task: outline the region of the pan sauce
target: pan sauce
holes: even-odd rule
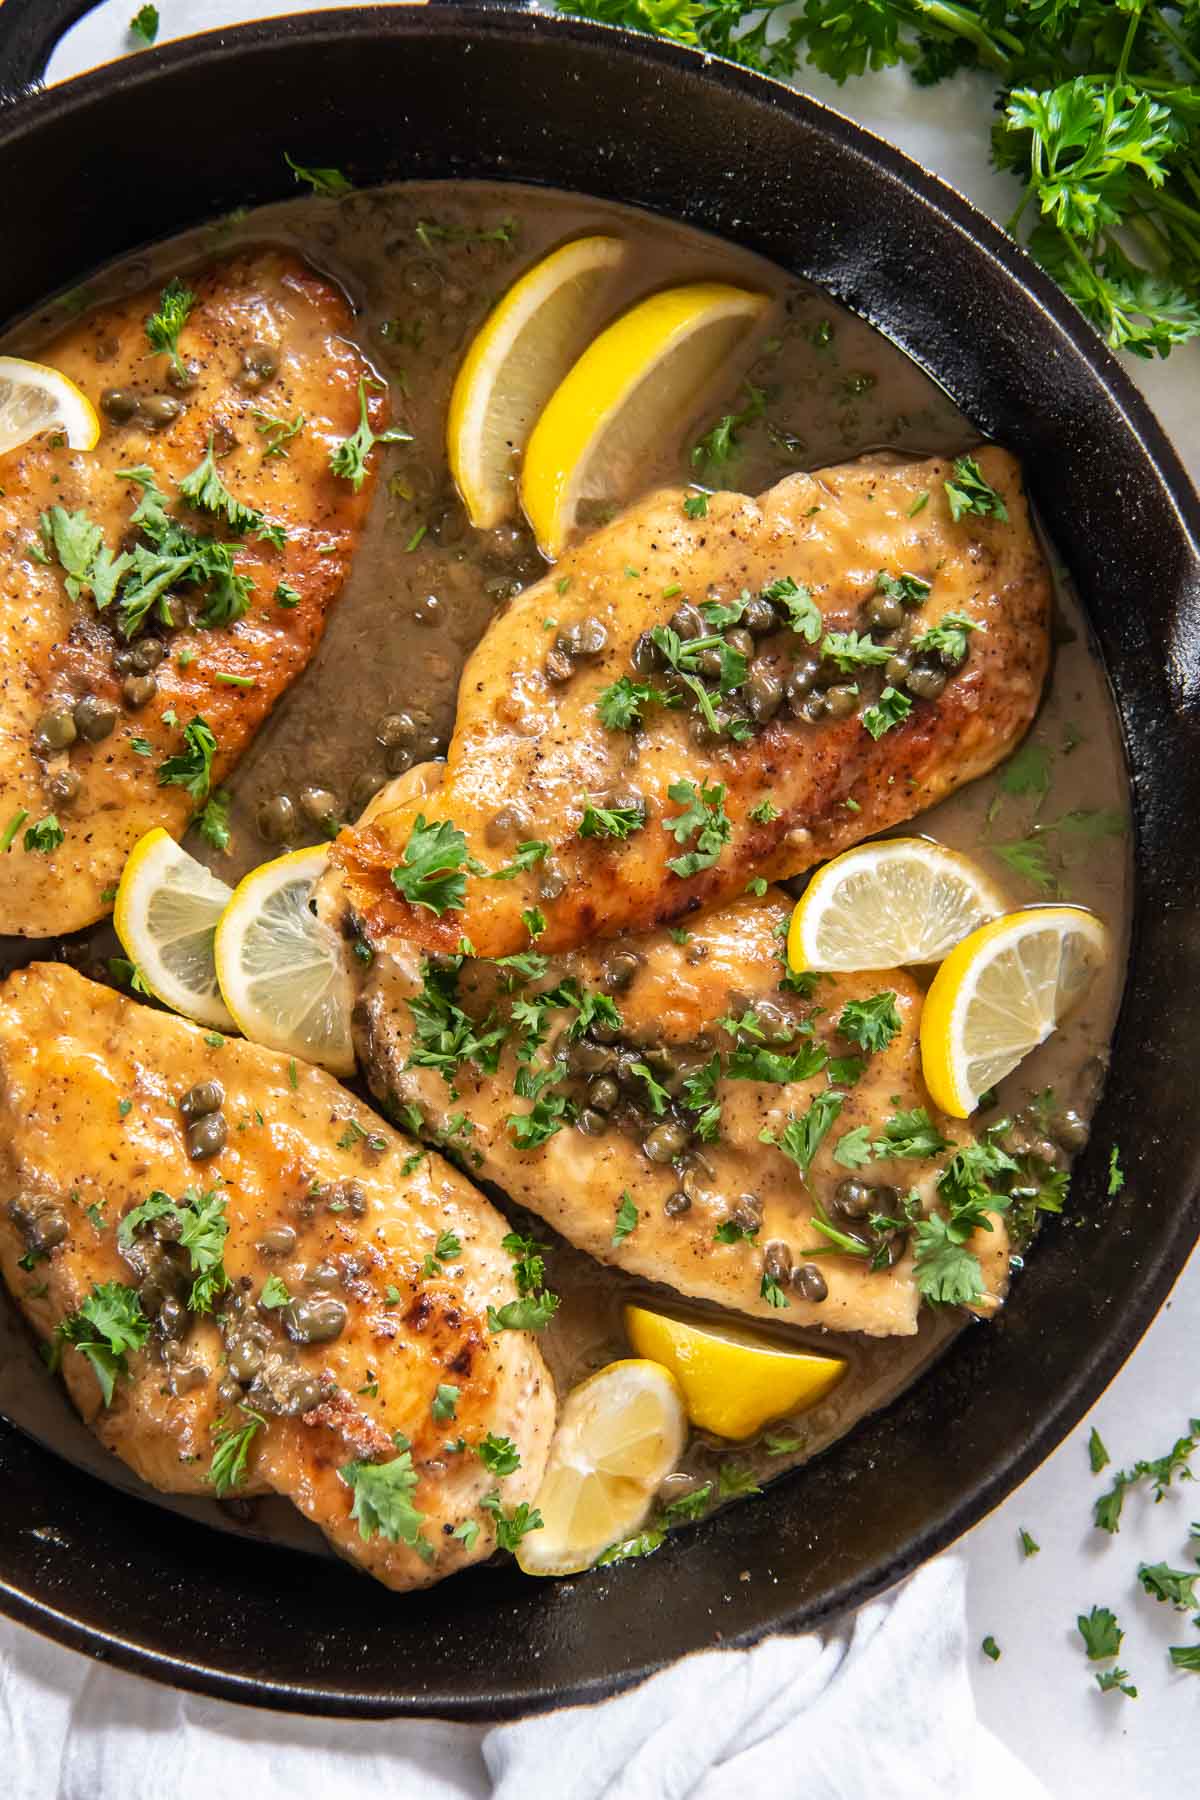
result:
[[[255,828],[265,803],[308,787],[330,791],[340,818],[354,817],[372,788],[410,763],[443,753],[452,726],[458,673],[499,603],[545,568],[526,529],[515,524],[473,532],[451,486],[443,451],[446,404],[457,363],[488,308],[517,275],[565,238],[604,230],[630,245],[614,309],[655,288],[697,278],[730,280],[771,294],[774,304],[742,367],[732,367],[614,505],[663,482],[695,479],[756,493],[797,468],[816,468],[880,446],[909,453],[957,453],[977,436],[946,395],[873,329],[771,265],[692,230],[578,196],[497,184],[405,184],[336,201],[295,200],[188,234],[100,274],[71,304],[128,292],[197,260],[264,239],[289,244],[340,281],[359,307],[357,339],[392,387],[393,411],[414,441],[386,449],[368,533],[316,658],[265,727],[231,781],[234,851],[227,858],[188,842],[228,883],[282,848],[320,840],[319,827],[267,844]],[[1038,891],[987,848],[1039,835],[1067,898],[1097,910],[1111,927],[1118,954],[1069,1023],[1002,1085],[987,1124],[1047,1087],[1087,1117],[1101,1076],[1120,993],[1129,888],[1129,835],[1093,835],[1077,815],[1127,814],[1126,781],[1114,714],[1079,606],[1061,580],[1054,678],[1029,742],[1048,754],[1049,791],[998,772],[924,815],[912,828],[978,857],[1018,906],[1039,899]],[[784,1455],[694,1438],[685,1463],[689,1478],[708,1480],[725,1461],[765,1479],[817,1452],[904,1388],[962,1325],[927,1311],[916,1338],[885,1341],[779,1328],[782,1337],[846,1355],[850,1372],[830,1397],[789,1426],[801,1447]],[[541,1341],[561,1390],[628,1349],[619,1326],[621,1302],[647,1286],[556,1245],[546,1275],[563,1304]],[[150,1494],[77,1421],[6,1300],[0,1304],[0,1411],[45,1442],[123,1489]],[[189,1516],[316,1548],[324,1544],[284,1501],[210,1503],[149,1496]],[[722,414],[747,409],[747,380],[766,394],[765,412],[741,428],[736,458],[716,472],[692,469],[689,448]],[[0,947],[4,969],[55,953],[104,978],[103,958],[119,948],[106,926],[64,944],[6,939]],[[63,302],[56,302],[12,332],[3,349],[32,355],[63,320]],[[409,723],[385,730],[390,747],[377,741],[379,721],[403,715]],[[521,1228],[551,1236],[539,1222],[523,1218]]]

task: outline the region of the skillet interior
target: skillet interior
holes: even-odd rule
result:
[[[357,180],[468,176],[544,181],[647,207],[727,236],[818,282],[913,354],[979,425],[1023,457],[1036,501],[1079,586],[1111,675],[1130,762],[1138,841],[1134,934],[1126,999],[1090,1150],[1076,1164],[1072,1217],[1050,1224],[999,1325],[962,1337],[952,1356],[795,1479],[679,1538],[648,1561],[557,1584],[531,1585],[514,1571],[486,1571],[402,1601],[327,1566],[216,1534],[109,1491],[0,1424],[0,1599],[12,1614],[74,1645],[154,1675],[245,1701],[345,1713],[500,1714],[602,1693],[691,1648],[817,1620],[886,1586],[973,1523],[1053,1448],[1113,1374],[1160,1304],[1200,1228],[1200,1127],[1172,1078],[1195,1062],[1200,1030],[1181,1001],[1200,960],[1195,914],[1200,848],[1187,827],[1199,812],[1200,506],[1134,388],[1065,301],[1000,234],[947,189],[837,115],[761,79],[646,40],[548,18],[440,7],[433,13],[361,10],[225,32],[149,54],[21,104],[0,119],[10,242],[22,248],[0,275],[0,317],[10,317],[114,255],[230,208],[286,193],[282,153],[346,167]],[[1107,1146],[1119,1134],[1129,1181],[1117,1200],[1103,1198]]]

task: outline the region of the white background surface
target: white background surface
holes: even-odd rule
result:
[[[1097,1423],[1117,1466],[1165,1452],[1200,1408],[1200,1259],[1194,1257],[1168,1305],[1093,1413],[1024,1486],[965,1539],[972,1641],[990,1632],[1003,1649],[999,1664],[978,1656],[970,1673],[984,1721],[1040,1774],[1056,1800],[1082,1795],[1131,1799],[1185,1792],[1195,1779],[1195,1752],[1200,1724],[1200,1679],[1170,1672],[1165,1645],[1197,1640],[1188,1621],[1145,1597],[1135,1579],[1140,1559],[1187,1566],[1187,1523],[1200,1514],[1200,1488],[1174,1490],[1159,1507],[1139,1493],[1127,1501],[1125,1527],[1115,1540],[1091,1528],[1090,1506],[1105,1482],[1088,1471],[1087,1428]],[[915,89],[901,71],[835,86],[817,75],[801,85],[905,149],[1000,220],[1013,208],[1015,188],[987,165],[988,86],[969,77],[935,90]],[[1200,345],[1164,364],[1130,363],[1194,476],[1200,482]],[[1096,1603],[1113,1607],[1127,1633],[1121,1660],[1141,1689],[1137,1702],[1097,1692],[1074,1626],[1076,1615]],[[49,78],[60,79],[132,49],[125,27],[135,0],[109,0],[73,30],[53,57]],[[295,10],[286,0],[159,0],[163,40],[207,27]],[[319,1731],[285,1720],[264,1721],[264,1733],[321,1742]],[[1041,1545],[1040,1555],[1023,1561],[1016,1536],[1023,1525]],[[29,1640],[28,1654],[46,1667],[44,1649]]]

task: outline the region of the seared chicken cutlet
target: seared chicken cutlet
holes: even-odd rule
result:
[[[10,976],[0,994],[0,1269],[28,1321],[57,1354],[72,1399],[103,1442],[152,1485],[172,1493],[281,1492],[319,1526],[337,1550],[394,1589],[422,1586],[492,1553],[498,1518],[536,1495],[556,1413],[553,1386],[535,1341],[525,1332],[490,1328],[489,1311],[517,1297],[502,1218],[441,1159],[396,1134],[323,1071],[200,1029],[125,999],[60,965],[38,964]],[[487,1433],[512,1441],[497,1476],[478,1455]]]
[[[371,366],[347,337],[352,315],[342,293],[292,255],[272,250],[243,254],[186,277],[186,298],[167,303],[157,287],[96,309],[47,347],[42,358],[74,380],[99,410],[103,431],[94,451],[71,452],[58,432],[43,435],[0,458],[0,830],[17,820],[10,851],[0,859],[0,933],[42,936],[75,930],[101,917],[130,847],[152,826],[180,835],[205,796],[233,767],[276,702],[309,662],[346,576],[371,496],[370,468],[358,488],[329,469],[330,452],[359,426],[361,381],[372,382]],[[151,349],[145,321],[157,313],[178,326],[175,353]],[[364,389],[370,418],[381,431],[386,407],[375,385]],[[53,819],[25,850],[24,833]]]
[[[918,812],[995,766],[1028,729],[1048,667],[1050,583],[1012,456],[986,447],[969,478],[941,458],[906,464],[872,458],[786,479],[756,500],[729,492],[710,496],[703,515],[681,490],[661,490],[585,540],[496,620],[465,667],[444,784],[434,806],[413,800],[344,831],[333,849],[353,912],[368,936],[451,953],[464,935],[480,956],[502,956],[528,947],[527,911],[540,908],[548,951],[652,926],[742,893],[748,876],[786,877]],[[978,509],[962,512],[961,480]]]
[[[910,1237],[911,1225],[936,1204],[937,1179],[966,1136],[958,1125],[932,1112],[921,1074],[918,1034],[921,996],[911,978],[896,971],[782,984],[781,952],[791,902],[778,892],[700,915],[682,943],[665,928],[555,957],[424,965],[419,949],[396,945],[372,964],[356,1012],[357,1045],[375,1091],[391,1104],[419,1110],[427,1133],[467,1145],[477,1170],[594,1257],[692,1296],[780,1322],[890,1335],[915,1332],[920,1298]],[[992,1310],[1006,1292],[1008,1240],[1000,1218],[975,1233],[969,1247],[983,1265],[980,1310]]]

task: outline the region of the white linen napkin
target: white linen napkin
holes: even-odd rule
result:
[[[0,1622],[0,1791],[7,1800],[208,1800],[237,1791],[261,1800],[361,1800],[364,1793],[394,1800],[729,1800],[769,1794],[773,1800],[1049,1800],[1046,1789],[977,1721],[966,1670],[963,1563],[945,1556],[858,1614],[847,1637],[774,1637],[751,1649],[699,1652],[612,1701],[557,1712],[490,1729],[435,1721],[347,1722],[263,1712],[179,1692],[119,1673]]]

